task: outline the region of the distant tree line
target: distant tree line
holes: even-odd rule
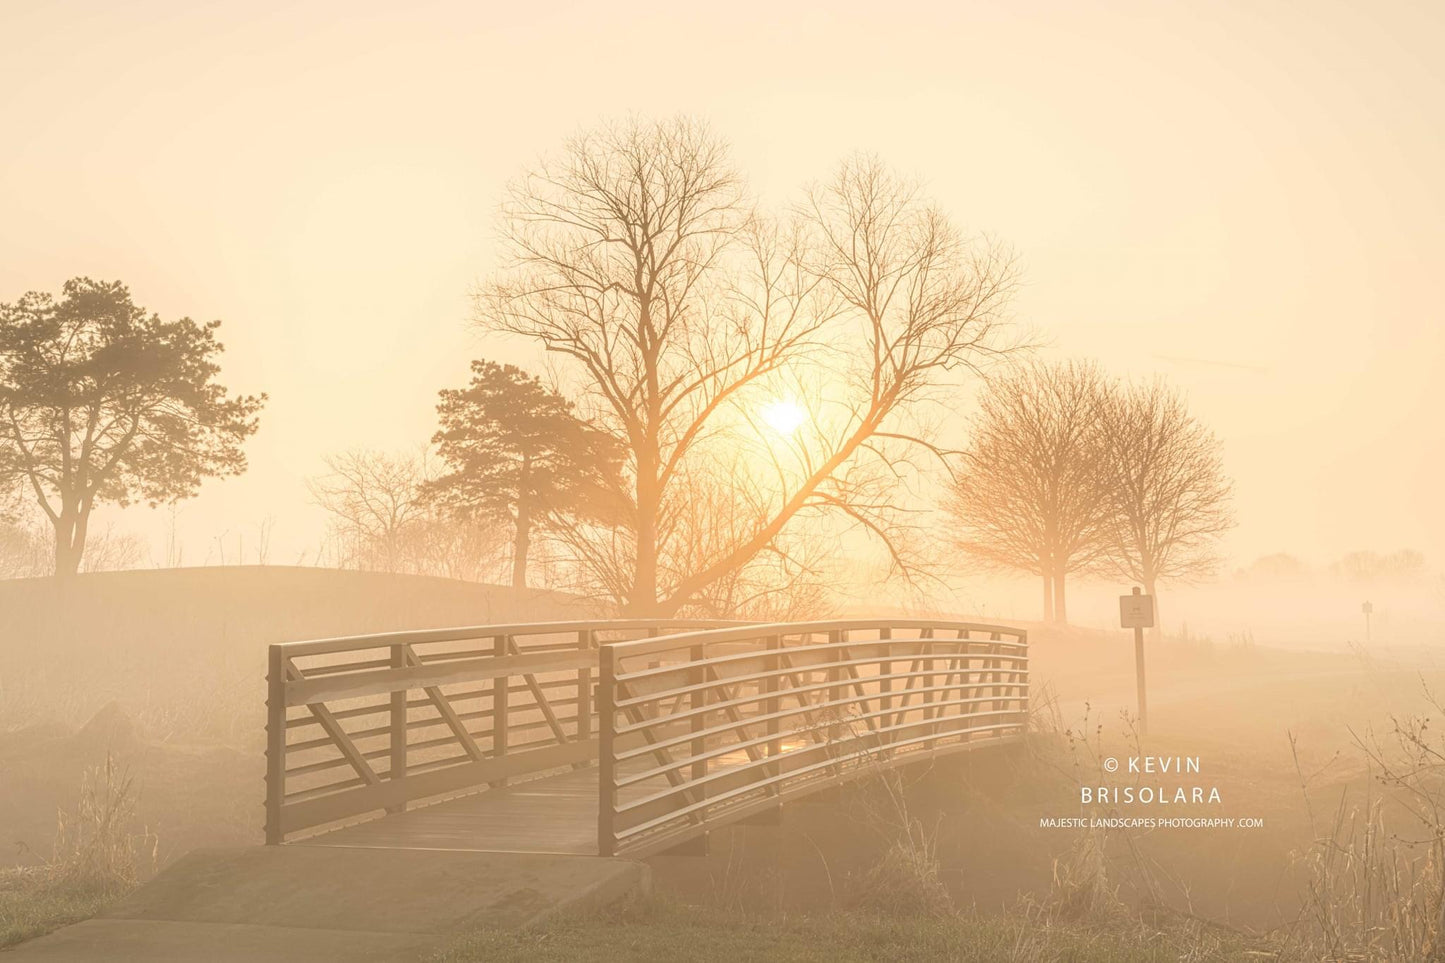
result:
[[[1331,577],[1358,583],[1406,583],[1420,579],[1426,574],[1426,558],[1420,551],[1406,548],[1393,552],[1383,553],[1367,550],[1352,551],[1327,565],[1323,571]],[[1260,557],[1248,566],[1237,572],[1238,577],[1246,579],[1287,580],[1306,578],[1317,574],[1305,561],[1287,553],[1275,553]]]

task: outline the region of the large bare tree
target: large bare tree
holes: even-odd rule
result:
[[[630,613],[676,612],[778,545],[779,536],[800,516],[827,514],[861,527],[881,539],[902,566],[900,507],[879,483],[925,443],[908,415],[946,370],[976,363],[996,348],[995,329],[1015,281],[1010,256],[996,245],[963,236],[914,189],[867,156],[845,162],[836,178],[812,191],[796,216],[781,223],[755,212],[721,142],[698,122],[678,119],[607,125],[572,138],[558,155],[515,183],[501,215],[506,265],[477,295],[476,320],[488,329],[526,335],[567,360],[590,417],[615,436],[627,452],[632,503],[629,524],[593,548],[599,582],[609,584]],[[753,433],[751,420],[810,367],[833,373],[824,390],[828,416],[757,459],[758,497],[748,496],[752,514],[711,537],[704,557],[683,523],[691,479],[714,473]]]
[[[967,555],[989,567],[1028,572],[1042,578],[1044,620],[1067,622],[1066,577],[1093,564],[1104,550],[1111,503],[1103,489],[1102,440],[1096,421],[1097,406],[1110,389],[1093,362],[1068,361],[1055,363],[1035,362],[992,377],[972,421],[969,443],[961,455],[948,506],[956,522],[959,545]]]
[[[1231,501],[1232,486],[1223,469],[1220,443],[1210,430],[1191,415],[1182,394],[1160,378],[1147,383],[1120,385],[1099,400],[1098,419],[1102,444],[1101,481],[1110,501],[1108,540],[1101,560],[1103,570],[1143,585],[1145,592],[1156,598],[1156,637],[1160,630],[1157,587],[1161,582],[1191,579],[1209,574],[1217,565],[1216,541],[1234,524]]]

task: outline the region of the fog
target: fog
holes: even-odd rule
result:
[[[1208,11],[1150,5],[1031,3],[992,9],[927,5],[637,6],[628,18],[575,3],[546,11],[423,2],[401,16],[384,5],[39,4],[7,3],[0,24],[16,42],[0,65],[0,118],[9,134],[0,161],[0,301],[80,275],[126,280],[139,302],[166,317],[222,318],[227,385],[272,396],[244,476],[208,485],[175,513],[107,510],[102,518],[145,537],[154,564],[164,564],[172,525],[186,564],[249,561],[269,519],[271,562],[314,560],[324,520],[304,487],[327,453],[358,445],[393,451],[423,445],[435,428],[435,392],[461,383],[473,356],[542,365],[531,346],[469,329],[469,292],[495,265],[494,212],[505,183],[572,132],[607,117],[685,113],[710,120],[765,201],[782,204],[853,149],[875,150],[898,169],[920,175],[952,219],[1005,240],[1021,254],[1024,281],[1013,311],[1057,355],[1095,357],[1117,375],[1164,374],[1188,393],[1193,410],[1224,439],[1240,522],[1223,544],[1232,568],[1283,550],[1321,568],[1350,550],[1421,549],[1432,563],[1445,556],[1440,380],[1432,375],[1445,353],[1433,272],[1445,251],[1445,192],[1436,173],[1445,161],[1445,88],[1434,50],[1442,13],[1430,5],[1212,5]]]
[[[221,320],[217,398],[257,395],[161,439],[91,516],[80,575],[67,574],[34,492],[55,490],[55,531],[77,524],[70,439],[83,421],[44,377],[1,384],[0,474],[0,821],[22,867],[63,865],[54,818],[114,756],[134,775],[154,865],[127,874],[122,891],[193,848],[278,842],[284,805],[320,812],[306,832],[354,818],[347,793],[434,787],[437,807],[505,788],[535,749],[577,779],[610,778],[619,712],[640,774],[639,836],[737,795],[763,787],[777,812],[696,831],[711,852],[650,856],[662,889],[714,909],[830,913],[893,852],[877,794],[899,809],[904,839],[929,826],[922,865],[947,905],[1054,924],[1079,890],[1114,896],[1183,925],[1390,960],[1445,943],[1445,748],[1428,732],[1445,657],[1445,333],[1437,277],[1445,256],[1445,5],[1404,3],[875,3],[593,4],[80,2],[7,1],[0,10],[0,321],[39,342],[21,299],[82,277],[117,282],[160,319]],[[1048,819],[1136,810],[1079,798],[1115,759],[1193,757],[1221,800],[1172,813],[1261,820],[1259,831],[1064,833]],[[608,261],[636,227],[594,197],[671,196],[676,169],[714,221],[680,238],[649,283]],[[268,644],[387,631],[626,616],[650,625],[547,628],[529,651],[506,629],[438,640],[454,650],[344,638],[298,667]],[[677,619],[876,621],[720,640],[738,651],[685,650],[668,638]],[[1149,722],[1140,720],[1133,631],[1120,628],[1119,596],[1157,581],[1158,622],[1147,635]],[[1032,443],[994,517],[960,510],[968,480]],[[840,744],[870,763],[925,742],[925,764],[843,784]],[[783,766],[827,745],[830,791],[786,797]],[[1081,384],[1056,460],[1038,425],[1068,406],[1045,388]],[[650,647],[631,696],[618,683],[610,641]],[[988,433],[989,398],[1021,370],[1011,422]],[[999,625],[1025,630],[1012,670],[1003,684]],[[580,835],[587,856],[616,854],[589,811]],[[0,378],[46,354],[0,342]],[[178,439],[211,449],[192,493]],[[207,379],[203,350],[170,388],[178,396]],[[876,277],[904,277],[907,297],[867,299]],[[628,804],[605,782],[598,825]],[[667,711],[692,717],[691,735],[666,736]],[[864,718],[872,749],[836,735]],[[364,811],[403,812],[420,789]],[[1379,894],[1367,919],[1351,885]],[[44,446],[63,469],[35,469]]]

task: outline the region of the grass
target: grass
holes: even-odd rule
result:
[[[476,961],[640,961],[667,960],[731,963],[754,961],[857,963],[864,961],[926,961],[1044,963],[1162,963],[1166,961],[1257,961],[1261,957],[1237,938],[1187,921],[1161,930],[1135,920],[1115,920],[1106,924],[1058,923],[1021,914],[995,917],[965,914],[900,918],[858,913],[839,913],[813,917],[756,917],[660,903],[589,916],[564,918],[519,932],[485,931],[468,935],[431,958],[431,963],[472,963]]]
[[[57,878],[44,867],[7,870],[0,873],[0,948],[38,937],[66,925],[90,918],[124,894],[113,889]]]
[[[60,814],[53,859],[41,866],[0,871],[0,948],[31,939],[66,925],[88,919],[135,887],[143,864],[155,869],[156,839],[149,834],[134,834],[128,829],[134,815],[135,790],[132,778],[107,755],[104,765],[87,770],[82,780],[79,801],[72,812]]]

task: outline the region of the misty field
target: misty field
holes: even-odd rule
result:
[[[1400,841],[1430,826],[1431,813],[1397,804],[1429,785],[1391,786],[1388,766],[1402,764],[1401,739],[1434,745],[1407,720],[1434,712],[1429,694],[1445,677],[1419,650],[1327,654],[1169,639],[1150,646],[1150,733],[1142,740],[1134,730],[1132,648],[1120,633],[1031,626],[1035,733],[1025,754],[982,754],[903,772],[890,787],[866,784],[790,808],[779,826],[738,826],[716,833],[707,857],[669,855],[652,858],[658,889],[682,901],[681,907],[582,923],[548,938],[557,948],[601,939],[604,931],[644,948],[663,933],[689,938],[718,919],[805,920],[851,913],[836,958],[871,958],[890,937],[866,921],[870,913],[898,914],[878,893],[907,893],[907,905],[962,913],[1000,941],[1030,912],[1073,941],[1084,931],[1144,932],[1136,959],[1170,958],[1178,939],[1211,939],[1219,947],[1318,945],[1323,926],[1343,945],[1371,923],[1354,906],[1367,887],[1377,895],[1375,912],[1401,918],[1395,897],[1434,908],[1438,866]],[[0,819],[17,865],[38,868],[56,861],[57,815],[75,811],[84,776],[111,761],[133,781],[134,807],[124,832],[149,842],[141,876],[197,846],[261,842],[264,646],[272,641],[417,625],[470,624],[585,613],[588,607],[565,596],[403,576],[252,567],[85,575],[68,587],[43,579],[0,582],[0,682],[3,686]],[[1079,788],[1103,782],[1103,759],[1141,757],[1198,759],[1196,781],[1218,790],[1219,805],[1080,805]],[[1230,817],[1263,821],[1260,828],[1073,829],[1045,824],[1060,817],[1107,816]],[[952,936],[935,921],[916,934],[913,959],[947,951]],[[478,936],[489,953],[517,956],[526,937]],[[1365,865],[1353,848],[1368,835],[1378,864]],[[802,922],[786,930],[810,941],[822,925]],[[1400,865],[1378,863],[1385,844],[1400,846]],[[1053,959],[1043,944],[1020,959]],[[1095,944],[1095,958],[1112,958],[1107,944]],[[72,899],[56,919],[75,918]],[[1159,779],[1131,777],[1140,788]]]

